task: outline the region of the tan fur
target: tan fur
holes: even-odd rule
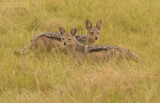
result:
[[[87,35],[87,39],[86,44],[89,45],[95,43],[96,40],[98,40],[99,35],[101,27],[102,22],[101,18],[97,23],[96,26],[93,27],[91,21],[87,19],[86,18],[86,23]]]
[[[69,34],[69,32],[65,32],[65,29],[61,27],[60,31],[62,36],[61,37],[61,43],[60,41],[61,45],[64,45],[61,47],[65,47],[67,50],[68,51],[70,52],[68,53],[73,52],[74,52],[76,46],[75,45],[73,42],[74,42],[73,39],[77,31],[77,29],[73,28],[70,32]],[[69,44],[71,45],[68,45]]]
[[[56,51],[58,51],[58,48],[61,47],[62,44],[58,41],[50,38],[46,38],[45,36],[41,36],[43,37],[39,37],[34,41],[33,41],[26,46],[24,48],[14,52],[14,54],[18,55],[28,53],[30,49],[34,49],[38,48],[41,52],[45,52],[48,51],[48,52],[52,50],[52,48],[55,48]]]
[[[63,45],[65,39],[67,40],[68,38],[73,39],[69,42],[65,41],[66,45],[65,47],[68,49],[70,54],[73,55],[74,53],[74,57],[79,61],[83,61],[84,59],[82,58],[86,57],[85,58],[87,57],[94,61],[101,60],[106,61],[104,62],[108,62],[110,59],[115,58],[122,59],[124,58],[128,60],[131,59],[136,61],[138,60],[138,56],[134,53],[122,48],[117,49],[115,48],[112,49],[112,48],[106,51],[101,50],[103,51],[93,52],[89,52],[89,50],[88,45],[83,45],[78,42],[77,41],[74,37],[75,36],[63,34],[62,36],[63,40],[61,40]],[[80,51],[76,50],[76,48],[84,48],[83,51],[79,50]]]
[[[39,37],[35,44],[36,44],[36,45],[40,50],[42,52],[47,51],[51,51],[53,47],[54,48],[57,48],[58,50],[58,47],[61,47],[61,43],[56,40],[44,37]]]
[[[123,51],[124,50],[120,51],[122,50],[111,49],[107,51],[95,52],[93,52],[88,54],[89,58],[95,61],[97,61],[98,59],[98,61],[102,60],[107,62],[112,59],[115,58],[120,60],[123,59],[130,60],[131,59],[137,62],[138,61],[138,57],[135,53],[131,52]]]
[[[83,59],[84,57],[84,55],[80,52],[75,52],[76,50],[76,45],[74,40],[76,40],[78,42],[74,37],[76,35],[77,29],[75,28],[71,29],[71,31],[69,32],[65,32],[65,30],[62,26],[60,30],[61,34],[61,43],[63,46],[63,47],[67,48],[64,50],[67,50],[67,54],[71,55],[71,57],[72,55],[74,59],[75,57],[75,61],[77,61],[80,65],[82,61],[82,57]],[[80,56],[81,58],[79,58]]]
[[[38,48],[41,52],[50,51],[54,48],[57,51],[63,51],[65,54],[66,52],[67,51],[63,48],[61,48],[62,46],[60,42],[60,41],[55,40],[52,38],[44,36],[41,36],[37,38],[30,42],[28,45],[21,49],[14,52],[14,54],[18,55],[20,54],[24,54],[28,52],[32,49],[35,48],[35,49]],[[86,41],[82,40],[80,40],[81,43],[86,44],[93,44],[98,38],[99,33],[101,26],[102,20],[99,20],[94,28],[93,26],[92,28],[92,24],[87,18],[86,22],[86,26],[87,32]],[[61,27],[59,27],[60,31],[61,34],[65,32],[65,30]],[[57,48],[59,49],[56,49]]]

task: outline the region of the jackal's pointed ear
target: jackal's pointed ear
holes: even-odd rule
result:
[[[91,27],[92,29],[92,22],[91,24],[90,20],[86,19],[86,28],[88,31]]]
[[[61,35],[65,33],[65,29],[63,27],[59,26],[60,33]]]
[[[72,28],[70,32],[72,36],[75,36],[77,31],[77,28],[73,28],[73,30]]]
[[[102,22],[101,18],[97,23],[96,25],[96,29],[97,28],[100,30]]]

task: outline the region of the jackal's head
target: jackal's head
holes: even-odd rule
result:
[[[87,35],[87,42],[90,43],[94,43],[98,38],[100,31],[102,22],[101,18],[97,23],[96,26],[92,26],[92,22],[91,24],[90,20],[86,19],[86,23]]]
[[[65,32],[65,29],[63,27],[59,27],[60,32],[61,36],[61,41],[62,45],[67,46],[73,46],[75,44],[74,41],[74,36],[76,35],[77,29],[76,28],[72,28],[70,32]]]

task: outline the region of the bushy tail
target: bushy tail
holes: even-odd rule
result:
[[[15,50],[14,54],[17,55],[25,54],[30,50],[32,49],[35,44],[35,43],[31,41],[30,43],[23,48],[18,50]]]

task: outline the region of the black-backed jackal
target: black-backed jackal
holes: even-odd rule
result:
[[[67,33],[63,32],[61,34],[61,41],[62,45],[64,45],[69,53],[75,57],[78,61],[81,59],[85,59],[87,57],[91,58],[93,60],[102,60],[107,61],[113,58],[117,58],[120,59],[124,58],[128,60],[130,59],[136,61],[138,61],[138,57],[135,53],[123,48],[117,47],[119,46],[107,45],[86,45],[79,43],[75,37],[77,29],[73,29],[72,28],[71,33]],[[63,31],[65,31],[63,27],[62,30]]]
[[[21,54],[25,53],[34,48],[39,48],[41,52],[46,51],[51,51],[53,47],[54,48],[58,48],[61,47],[61,43],[60,32],[45,32],[43,33],[38,35],[33,39],[31,41],[28,45],[23,48],[19,50],[15,51],[15,54]],[[102,20],[99,20],[94,28],[93,26],[92,28],[92,23],[87,19],[86,18],[86,23],[87,35],[77,35],[74,37],[78,40],[77,41],[83,44],[93,44],[98,38],[101,26]],[[62,27],[58,28],[61,29],[61,28]]]
[[[88,44],[86,45],[94,44],[97,39],[98,41],[98,39],[100,32],[102,22],[101,18],[97,23],[96,26],[92,26],[92,24],[90,20],[86,19],[85,27],[87,31],[86,32],[87,35],[77,35],[74,37],[78,40],[77,41],[83,44]]]

